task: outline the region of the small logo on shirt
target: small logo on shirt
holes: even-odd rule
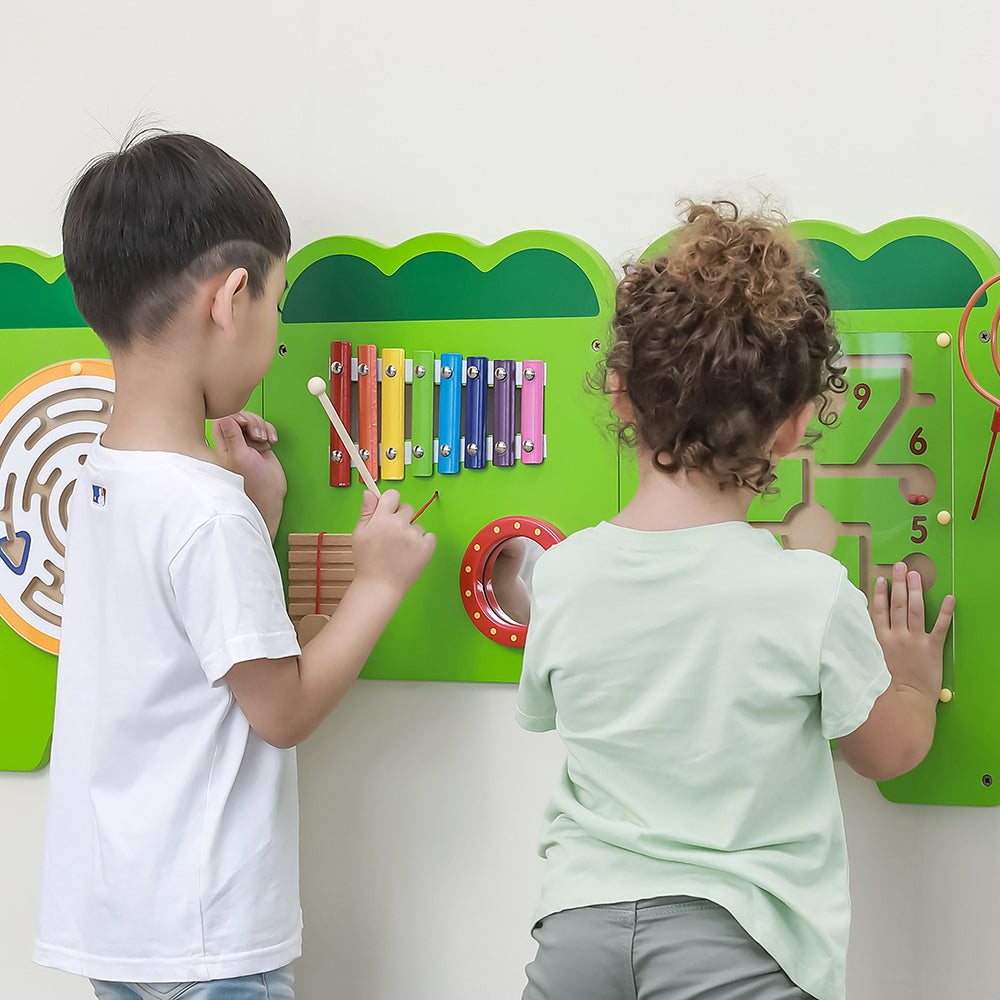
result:
[[[95,506],[104,507],[106,503],[106,489],[102,486],[92,484],[92,502]]]

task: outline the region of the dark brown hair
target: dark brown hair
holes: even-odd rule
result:
[[[87,168],[69,195],[63,222],[64,262],[80,313],[109,347],[127,348],[135,336],[154,336],[192,295],[198,282],[222,270],[239,266],[248,269],[248,289],[256,299],[263,294],[268,274],[290,251],[290,231],[285,217],[270,191],[257,176],[218,147],[196,136],[172,133],[145,132],[115,153],[102,157]]]
[[[808,273],[803,251],[788,232],[784,218],[774,213],[742,214],[734,203],[723,201],[709,205],[684,202],[684,222],[665,255],[631,266],[618,287],[611,346],[596,382],[607,393],[609,371],[620,375],[633,408],[634,423],[616,425],[623,443],[640,442],[651,451],[654,465],[667,474],[693,470],[714,478],[721,488],[747,487],[757,493],[773,492],[774,475],[766,444],[782,422],[803,405],[816,400],[822,424],[834,421],[829,394],[845,391],[844,366],[836,361],[841,351],[824,289],[815,275]]]

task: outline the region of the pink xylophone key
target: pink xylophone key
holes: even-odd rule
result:
[[[544,400],[545,362],[538,360],[525,360],[522,365],[520,461],[525,464],[541,464],[544,457]]]

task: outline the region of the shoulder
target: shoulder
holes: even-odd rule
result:
[[[98,447],[89,456],[81,471],[85,495],[90,495],[90,483],[103,489],[103,504],[114,510],[120,498],[124,508],[145,501],[149,510],[173,513],[189,519],[210,516],[216,513],[245,513],[248,507],[255,509],[244,491],[241,477],[219,466],[184,455],[166,452],[114,451]]]
[[[747,525],[746,545],[763,564],[769,564],[786,577],[832,585],[836,585],[842,578],[846,579],[846,571],[842,563],[828,554],[808,548],[787,548],[766,528]]]
[[[778,544],[774,557],[776,562],[786,573],[814,581],[822,581],[833,585],[848,576],[844,565],[830,555],[811,549],[797,549],[783,548]]]
[[[781,608],[788,628],[794,623],[823,628],[835,606],[849,596],[865,605],[865,598],[851,582],[843,564],[830,555],[810,549],[784,548],[768,529],[747,526],[747,530],[736,535],[736,544],[728,553],[728,568],[731,573],[731,597],[750,607]]]
[[[155,548],[162,558],[178,550],[205,525],[216,521],[245,522],[246,527],[269,541],[266,526],[256,508],[243,490],[241,477],[220,467],[182,455],[160,452],[115,452],[100,448],[88,458],[81,470],[74,496],[74,509],[70,520],[77,523],[81,532],[102,539],[132,535],[139,539],[144,550]]]
[[[172,508],[191,520],[201,521],[227,515],[258,520],[256,508],[243,489],[241,479],[220,468],[208,466],[202,468],[181,467],[171,478],[172,487],[166,501]]]
[[[568,571],[584,562],[591,560],[603,550],[604,546],[598,527],[588,527],[572,534],[544,551],[538,559],[535,568],[535,573],[560,573]]]

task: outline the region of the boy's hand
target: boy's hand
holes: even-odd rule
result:
[[[247,411],[241,412],[212,421],[212,430],[217,454],[223,467],[243,477],[245,492],[259,510],[267,525],[272,541],[276,535],[287,487],[286,479],[280,463],[270,446],[278,440],[273,426],[258,415]]]
[[[907,571],[906,565],[901,562],[893,565],[891,599],[887,581],[880,577],[876,582],[870,614],[889,669],[895,684],[908,686],[927,696],[936,704],[941,691],[943,647],[954,614],[955,600],[950,594],[943,601],[937,619],[930,633],[925,632],[923,595],[920,574],[915,571]]]
[[[401,594],[406,592],[418,578],[434,552],[437,537],[432,533],[427,533],[421,525],[410,523],[414,513],[413,506],[401,503],[398,490],[388,489],[379,497],[370,491],[363,493],[362,507],[352,538],[356,580],[364,579],[374,582],[386,583]]]

